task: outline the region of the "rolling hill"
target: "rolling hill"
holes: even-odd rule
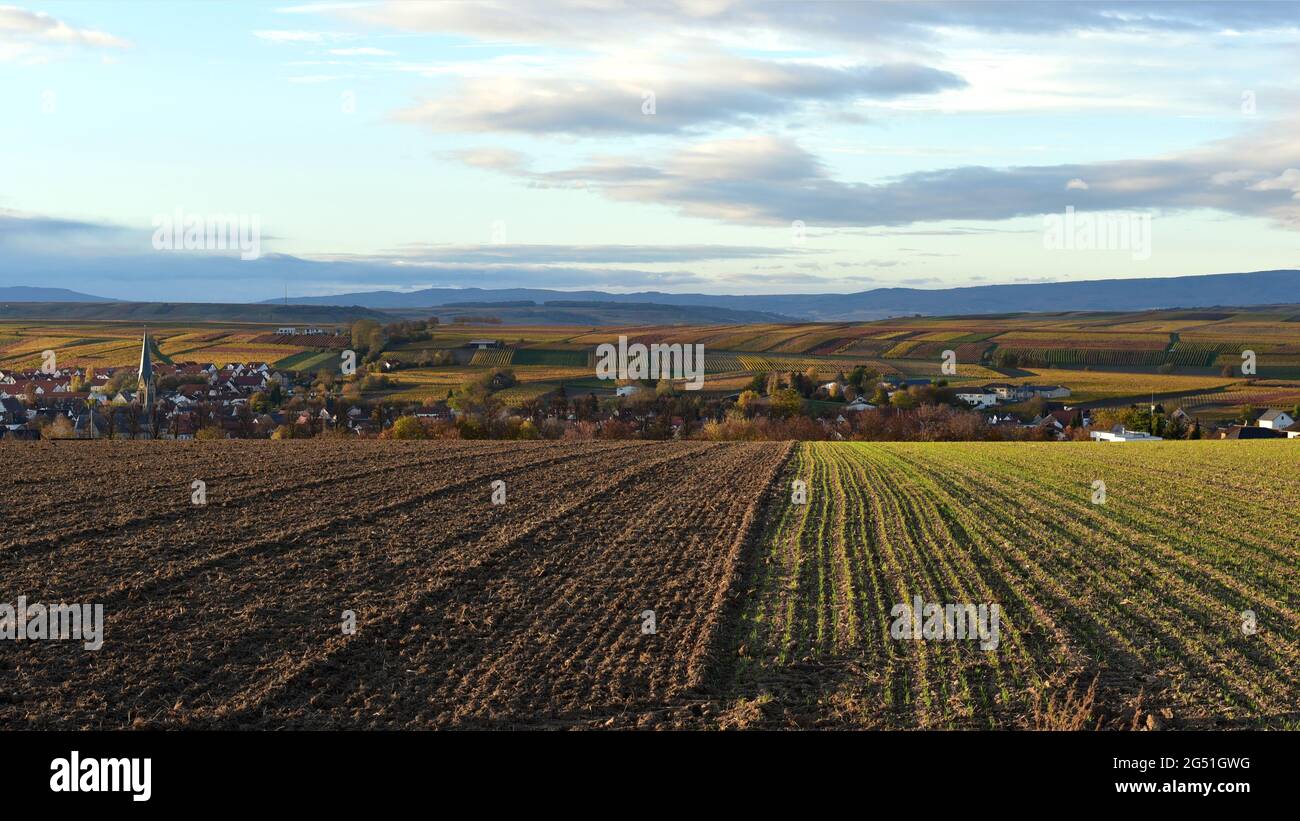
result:
[[[99,320],[153,322],[184,321],[208,322],[213,321],[301,324],[308,323],[342,323],[367,318],[383,322],[391,321],[391,316],[372,309],[356,306],[275,305],[211,303],[124,302],[106,301],[102,302],[18,302],[0,303],[0,319]]]
[[[116,301],[111,299],[78,292],[62,288],[58,288],[23,286],[0,286],[0,303],[11,302],[79,302],[83,303],[96,302],[100,303]]]
[[[652,303],[664,306],[708,307],[782,315],[805,321],[865,321],[912,314],[955,315],[1079,310],[1086,311],[1133,311],[1164,308],[1262,305],[1300,302],[1300,269],[1242,273],[1006,285],[993,285],[943,289],[885,288],[845,294],[723,295],[641,292],[621,294],[598,291],[565,291],[538,289],[433,288],[410,292],[376,291],[288,299],[291,304],[322,305],[350,304],[383,309],[424,308],[471,301],[478,303],[572,301],[591,303]]]

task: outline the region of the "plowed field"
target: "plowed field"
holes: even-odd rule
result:
[[[150,727],[471,727],[636,725],[648,706],[674,705],[699,682],[720,639],[720,614],[762,493],[784,460],[787,446],[696,443],[268,443],[61,442],[0,449],[5,465],[0,506],[0,579],[5,601],[103,603],[106,623],[103,649],[88,652],[77,641],[7,641],[0,648],[0,726],[83,728]],[[191,481],[206,481],[206,505],[192,505]],[[505,481],[506,504],[493,506],[491,481]],[[655,633],[642,633],[645,610],[655,610]],[[343,632],[343,611],[355,612],[356,633]]]
[[[80,641],[0,641],[0,728],[503,728],[526,727],[1166,728],[1300,726],[1300,491],[1294,480],[1294,442],[992,443],[320,442],[46,442],[0,444],[0,602],[103,604],[106,619],[102,650],[84,650]],[[893,608],[918,596],[928,603],[998,604],[1002,618],[996,648],[965,640],[917,640],[893,636]],[[206,481],[206,505],[191,503],[193,480]],[[805,504],[790,498],[795,479],[808,484]],[[493,480],[505,482],[505,504],[493,504]],[[1105,502],[1094,503],[1097,480],[1105,482]]]

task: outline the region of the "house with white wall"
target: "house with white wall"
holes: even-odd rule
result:
[[[1093,440],[1107,442],[1161,441],[1162,437],[1154,436],[1146,432],[1138,431],[1132,431],[1119,427],[1110,431],[1093,431],[1089,434]]]
[[[1259,417],[1258,422],[1259,427],[1277,430],[1282,430],[1288,428],[1295,423],[1295,419],[1287,411],[1278,409],[1268,409]]]

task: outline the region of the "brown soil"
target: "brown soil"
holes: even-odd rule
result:
[[[742,567],[770,486],[789,455],[790,445],[737,443],[291,442],[45,442],[0,448],[0,602],[103,603],[106,633],[101,651],[86,651],[79,641],[15,641],[0,647],[0,728],[219,728],[668,727],[717,723],[708,693],[713,662],[726,643]],[[206,481],[207,505],[190,504],[193,479]],[[491,505],[493,479],[506,481],[507,504]],[[657,632],[643,635],[641,612],[655,610]],[[341,630],[345,609],[356,612],[356,633]]]

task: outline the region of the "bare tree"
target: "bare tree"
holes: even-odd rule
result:
[[[142,417],[142,407],[136,402],[132,402],[125,410],[129,436],[133,439],[137,438],[141,429]]]

